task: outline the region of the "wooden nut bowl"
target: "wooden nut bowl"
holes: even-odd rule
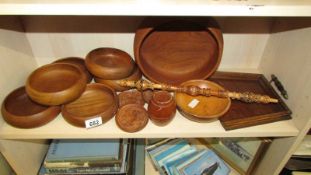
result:
[[[96,77],[94,77],[94,79],[96,83],[100,83],[105,84],[111,87],[117,91],[120,92],[130,89],[130,88],[122,86],[121,86],[116,82],[119,80],[108,80]],[[142,74],[138,66],[136,65],[135,65],[134,69],[130,76],[129,76],[124,79],[121,80],[129,80],[136,81],[141,79],[142,78]]]
[[[209,121],[209,120],[214,118],[218,118],[225,114],[229,109],[231,104],[231,102],[230,98],[221,98],[213,96],[208,97],[206,96],[193,96],[183,93],[175,93],[175,98],[177,105],[178,109],[182,115],[183,115],[191,120],[203,122],[201,121]],[[181,86],[188,86],[192,85],[197,86],[201,88],[210,88],[216,90],[224,90],[224,88],[213,82],[205,80],[191,80],[181,84]],[[199,101],[198,102],[195,106],[195,101]]]
[[[41,105],[32,101],[28,96],[25,90],[25,87],[20,87],[9,94],[4,100],[2,104],[1,111],[4,120],[11,125],[20,128],[32,128],[41,126],[46,124],[56,118],[60,111],[60,106],[47,106]]]
[[[130,55],[123,51],[118,49],[112,48],[98,48],[93,50],[87,54],[85,62],[88,69],[94,76],[104,79],[114,80],[121,79],[128,77],[132,72],[134,68],[134,62]]]
[[[217,26],[214,21],[210,20],[206,22],[195,22],[183,20],[174,20],[170,21],[158,20],[152,18],[144,21],[139,29],[136,31],[134,43],[134,52],[136,61],[144,75],[150,80],[157,83],[163,83],[175,85],[178,85],[188,80],[197,79],[206,79],[213,73],[216,71],[222,57],[223,45],[223,39],[221,31]]]
[[[85,60],[83,58],[75,57],[69,57],[65,58],[59,59],[52,63],[65,63],[72,64],[76,66],[84,73],[87,80],[87,83],[90,83],[92,81],[93,77],[87,69],[85,64]]]
[[[115,114],[118,108],[118,100],[115,91],[108,86],[103,84],[93,83],[87,85],[86,89],[80,97],[76,100],[63,106],[62,110],[62,114],[66,121],[75,126],[80,127],[85,127],[85,120],[91,119],[97,117],[101,117],[103,122],[110,120]]]
[[[75,66],[70,64],[55,63],[53,64],[49,64],[41,67],[37,69],[33,72],[31,74],[28,78],[26,84],[26,91],[30,98],[34,101],[41,104],[46,105],[58,105],[67,103],[76,99],[81,95],[84,90],[86,86],[86,80],[83,72]]]

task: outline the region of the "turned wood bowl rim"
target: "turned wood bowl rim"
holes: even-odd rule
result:
[[[53,63],[45,65],[44,65],[38,68],[31,73],[28,77],[26,83],[26,91],[30,98],[34,101],[41,104],[46,105],[60,105],[72,101],[80,96],[83,92],[86,86],[87,82],[86,76],[82,76],[84,75],[83,71],[76,66],[71,64],[63,63]],[[35,87],[31,86],[31,82],[34,77],[35,79],[38,73],[39,75],[39,71],[43,71],[51,69],[51,67],[56,67],[59,66],[63,68],[61,69],[65,69],[69,70],[75,74],[77,78],[75,80],[70,86],[64,89],[58,91],[50,92],[41,91],[39,90]]]
[[[134,61],[131,56],[127,52],[117,48],[109,47],[101,47],[94,49],[87,53],[85,60],[85,63],[88,70],[96,77],[103,79],[115,80],[119,79],[123,79],[129,76],[130,76],[133,71],[134,67]],[[109,58],[111,57],[109,55],[113,55],[112,57],[129,61],[129,66],[127,67],[113,67],[105,66],[98,64],[94,61],[95,57],[91,54],[95,54],[95,56],[98,56],[97,52],[106,52],[110,53],[106,55],[103,56]]]
[[[165,25],[172,22],[180,21],[184,21],[196,24],[201,26],[203,25],[207,32],[211,34],[217,44],[218,48],[218,54],[217,58],[213,58],[217,60],[216,61],[212,69],[206,72],[199,78],[194,78],[197,79],[205,79],[209,77],[216,71],[220,64],[223,52],[223,36],[221,30],[216,21],[209,17],[208,21],[203,21],[192,19],[194,20],[184,19],[186,20],[180,19],[173,19],[167,20],[163,19],[163,22],[160,18],[160,21],[156,21],[153,25],[149,26],[147,26],[151,24],[148,24],[149,21],[145,19],[140,26],[144,28],[138,28],[136,31],[134,41],[134,50],[135,60],[137,63],[144,76],[153,82],[159,83],[163,83],[177,85],[181,84],[182,83],[177,83],[169,82],[162,82],[156,78],[158,77],[156,76],[152,76],[152,73],[150,73],[150,70],[146,70],[142,60],[145,59],[141,57],[141,48],[145,41],[148,36],[156,30],[158,26]],[[187,81],[192,79],[186,79],[182,81]],[[174,79],[176,78],[175,76]]]
[[[177,109],[182,115],[191,120],[196,121],[202,121],[202,122],[216,118],[219,118],[225,114],[230,109],[231,105],[231,100],[229,97],[223,98],[228,100],[228,103],[224,110],[221,112],[213,115],[205,116],[189,113],[184,110],[179,104],[179,102],[177,99],[178,94],[182,94],[183,93],[175,92],[175,99],[177,107]],[[212,84],[218,88],[216,89],[225,90],[225,88],[214,82],[207,80],[190,80],[185,82],[184,81],[181,85],[181,86],[185,86],[185,84],[190,83],[197,83],[195,82],[203,83],[201,82],[208,84]],[[206,98],[208,98],[207,96]]]
[[[59,115],[61,111],[61,107],[59,106],[48,106],[37,103],[33,101],[30,98],[27,94],[25,86],[20,86],[22,87],[17,88],[12,91],[5,97],[1,106],[1,111],[3,119],[12,126],[20,128],[34,128],[42,126],[48,123],[53,120]],[[33,105],[37,105],[44,108],[44,109],[37,113],[25,115],[19,115],[12,113],[7,109],[8,101],[10,98],[14,98],[11,96],[16,96],[16,93],[20,93],[19,97],[23,95],[27,95],[27,98],[32,102],[33,102]],[[34,124],[35,122],[39,122],[39,124]],[[18,122],[14,121],[17,120]],[[25,123],[27,124],[22,124]]]
[[[96,117],[101,117],[104,124],[104,122],[106,122],[112,118],[116,113],[118,109],[118,98],[116,93],[114,89],[113,89],[107,85],[98,83],[90,83],[92,84],[88,84],[85,90],[78,99],[62,106],[61,112],[66,121],[71,124],[78,127],[85,127],[84,122],[86,120]],[[101,111],[94,115],[88,116],[76,116],[67,110],[68,106],[69,106],[73,103],[80,98],[83,98],[84,93],[88,93],[88,91],[93,91],[94,89],[104,91],[102,92],[109,93],[113,99],[114,102],[112,102],[114,105],[105,110],[101,109]],[[92,92],[95,93],[97,92]]]

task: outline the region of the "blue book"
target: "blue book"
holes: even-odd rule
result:
[[[181,164],[176,167],[179,174],[188,175],[200,175],[204,174],[209,175],[227,175],[231,172],[229,168],[213,151],[209,150],[203,150],[203,151]]]
[[[49,168],[62,167],[68,168],[96,166],[96,164],[106,163],[107,164],[111,163],[112,164],[121,164],[122,160],[122,151],[123,147],[122,146],[121,139],[97,139],[93,140],[87,139],[80,139],[76,140],[53,140],[50,146],[48,151],[44,162],[44,166]]]
[[[172,169],[172,167],[174,167],[182,163],[187,160],[191,157],[198,153],[199,152],[195,149],[190,149],[180,154],[176,155],[170,159],[164,162],[163,168],[165,172],[165,174],[172,175],[174,175],[174,173]]]

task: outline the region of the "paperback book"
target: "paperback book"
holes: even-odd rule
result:
[[[50,146],[44,161],[44,166],[47,168],[68,168],[91,167],[120,167],[122,162],[123,152],[122,139],[101,139],[91,140],[83,139],[85,140],[78,139],[80,140],[53,140]]]

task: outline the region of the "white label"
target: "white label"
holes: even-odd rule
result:
[[[193,108],[197,106],[199,102],[197,99],[194,99],[187,105],[191,108]]]
[[[91,119],[85,120],[85,125],[87,129],[92,128],[98,126],[102,124],[102,118],[100,117],[96,117]]]

